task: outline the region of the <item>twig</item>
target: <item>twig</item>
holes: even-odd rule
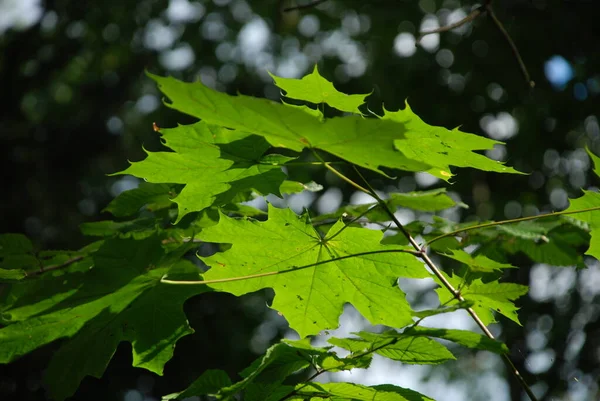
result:
[[[26,273],[27,278],[28,277],[32,277],[48,272],[61,269],[69,266],[70,265],[83,259],[84,258],[83,254],[78,256],[74,257],[60,264],[47,266],[48,267],[40,267],[40,270],[37,270]]]
[[[309,3],[302,5],[295,6],[286,8],[281,11],[284,12],[288,12],[297,10],[301,10],[318,6],[319,4],[323,3],[328,0],[316,0]]]
[[[582,213],[600,210],[600,207],[593,207],[577,210],[568,210],[532,216],[523,217],[495,222],[485,223],[471,226],[449,232],[438,236],[426,242],[425,246],[429,246],[435,242],[446,237],[454,236],[460,233],[478,229],[526,221],[556,216]]]
[[[516,45],[506,30],[501,22],[496,16],[491,7],[491,5],[487,5],[487,11],[489,16],[510,46],[513,53],[519,65],[521,72],[525,79],[527,83],[531,88],[535,88],[535,82],[531,79],[528,71],[524,63]]]
[[[415,43],[416,46],[420,43],[423,37],[432,34],[446,32],[461,26],[472,21],[481,15],[487,13],[497,28],[501,33],[510,46],[514,56],[518,63],[521,72],[525,79],[527,84],[533,89],[535,86],[535,82],[531,78],[529,73],[524,63],[516,45],[500,20],[496,16],[492,8],[492,0],[485,0],[484,4],[476,8],[468,15],[464,18],[452,24],[434,29],[429,31],[421,32]]]
[[[431,34],[438,33],[446,32],[459,27],[469,22],[474,20],[486,11],[486,5],[483,5],[476,8],[468,15],[464,18],[452,24],[434,29],[429,31],[420,32],[420,36],[417,39],[415,45],[418,45],[421,41],[423,37]]]

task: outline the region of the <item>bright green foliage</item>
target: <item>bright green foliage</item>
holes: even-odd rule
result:
[[[301,80],[295,79],[283,78],[270,74],[277,86],[286,92],[285,96],[292,99],[301,100],[317,104],[324,103],[339,110],[357,114],[361,114],[359,107],[364,104],[365,97],[370,94],[352,95],[348,95],[336,90],[332,83],[323,78],[319,73],[316,65],[313,72],[305,76]]]
[[[173,79],[149,75],[158,83],[160,90],[172,100],[171,107],[200,119],[209,124],[219,125],[263,136],[271,145],[298,151],[306,148],[321,149],[359,166],[385,174],[379,166],[408,171],[429,171],[435,175],[446,180],[450,178],[449,165],[478,168],[488,171],[517,173],[516,171],[472,151],[489,149],[499,142],[455,130],[451,132],[442,127],[433,127],[426,124],[407,108],[400,112],[386,112],[384,119],[349,116],[342,118],[323,119],[319,112],[308,108],[287,105],[241,95],[233,97],[213,90],[199,83],[183,83]],[[322,100],[322,95],[312,96],[294,89],[294,98],[311,102],[316,98]],[[340,107],[346,107],[336,98],[331,102]],[[285,80],[284,86],[290,87],[290,80]]]
[[[406,193],[390,193],[390,199],[387,203],[393,207],[402,207],[424,211],[437,211],[446,209],[455,206],[467,207],[462,203],[457,203],[446,194],[446,188],[439,188],[434,190],[424,191],[418,191]]]
[[[391,385],[366,386],[352,383],[310,383],[302,385],[298,385],[296,390],[297,396],[287,398],[292,401],[303,400],[358,401],[434,401],[430,398],[413,390]]]
[[[251,190],[266,194],[271,193],[279,195],[279,188],[285,177],[279,166],[268,163],[262,164],[258,161],[269,146],[266,142],[249,134],[208,125],[202,122],[192,125],[160,130],[165,144],[175,152],[150,152],[145,160],[134,163],[119,174],[130,174],[155,183],[167,183],[186,184],[185,188],[172,200],[178,204],[179,210],[177,221],[181,220],[186,214],[203,210],[215,204],[218,206],[229,202],[238,193]]]
[[[380,334],[365,332],[360,332],[356,333],[360,338],[333,338],[329,340],[330,343],[350,351],[354,354],[369,352],[374,352],[387,358],[409,364],[439,364],[455,358],[449,350],[441,344],[429,338],[422,336],[416,336],[400,334],[395,332],[388,332]]]
[[[411,322],[411,310],[396,282],[397,277],[423,278],[429,276],[421,263],[403,247],[380,245],[382,234],[376,231],[357,228],[347,228],[340,221],[332,227],[324,239],[306,220],[306,216],[300,218],[288,209],[279,209],[269,206],[269,220],[265,222],[232,219],[222,214],[218,225],[204,229],[199,236],[203,241],[233,244],[231,249],[202,260],[213,268],[204,275],[206,280],[229,280],[254,275],[262,276],[209,285],[216,289],[241,295],[269,287],[274,289],[276,294],[273,305],[302,337],[327,329],[336,327],[345,302],[351,302],[371,323],[402,327]]]
[[[71,338],[55,354],[46,373],[46,380],[53,397],[63,399],[72,394],[86,374],[100,378],[120,341],[130,341],[133,345],[133,364],[161,375],[165,363],[171,358],[175,342],[180,338],[192,332],[183,313],[182,304],[190,296],[206,291],[206,287],[177,288],[160,283],[160,278],[169,271],[172,276],[188,277],[198,270],[188,262],[166,254],[156,237],[139,241],[129,240],[108,240],[94,255],[93,260],[85,258],[70,265],[69,269],[42,276],[40,280],[28,281],[15,285],[5,297],[2,311],[3,323],[8,326],[0,330],[0,363],[6,363],[39,347],[61,338]]]
[[[479,255],[473,256],[462,250],[455,250],[448,254],[443,255],[467,265],[468,269],[473,272],[479,272],[490,273],[494,271],[499,271],[506,268],[514,268],[516,267],[509,264],[497,262],[483,255]]]
[[[600,213],[597,211],[587,211],[589,212],[579,213],[572,217],[588,224],[591,232],[590,246],[586,252],[586,254],[594,257],[600,260]],[[567,211],[586,209],[596,207],[600,207],[600,192],[584,191],[584,195],[579,198],[570,200],[570,205]]]
[[[490,351],[499,354],[507,353],[509,350],[506,345],[496,340],[491,339],[483,335],[464,330],[430,328],[415,326],[405,330],[401,335],[425,336],[439,338],[453,342],[469,348]],[[393,335],[398,335],[397,333]]]
[[[394,146],[410,159],[422,161],[432,166],[428,172],[437,177],[447,181],[452,176],[449,166],[468,167],[486,171],[509,173],[519,173],[512,168],[504,166],[501,162],[495,161],[472,151],[477,150],[485,150],[492,149],[495,144],[502,144],[500,142],[479,136],[462,132],[457,129],[450,131],[442,127],[431,126],[422,121],[418,116],[414,114],[407,103],[405,109],[393,112],[385,110],[383,119],[397,122],[403,124],[405,131],[405,138],[394,139]]]
[[[587,212],[508,224],[467,222],[455,223],[434,215],[438,210],[467,206],[452,199],[443,188],[426,191],[386,194],[384,202],[342,207],[328,215],[298,214],[269,205],[267,213],[245,203],[257,195],[279,195],[324,189],[307,174],[292,175],[309,160],[310,170],[357,167],[383,174],[377,188],[396,185],[386,178],[400,171],[426,171],[448,182],[452,166],[508,173],[518,172],[475,152],[492,148],[498,141],[425,123],[408,108],[379,116],[361,116],[366,95],[347,95],[337,90],[315,70],[301,80],[272,77],[288,98],[315,104],[323,103],[351,115],[326,119],[332,110],[219,93],[199,83],[186,83],[151,75],[171,102],[170,106],[201,120],[194,124],[159,130],[167,150],[153,153],[118,174],[131,174],[144,180],[138,188],[122,193],[105,208],[116,220],[84,223],[82,233],[102,239],[76,251],[37,251],[25,235],[0,234],[0,363],[8,363],[44,345],[63,339],[44,377],[51,395],[60,401],[73,393],[86,374],[100,378],[120,342],[132,343],[133,365],[161,375],[178,339],[193,332],[183,312],[183,303],[192,296],[214,289],[239,296],[271,287],[275,293],[272,305],[302,337],[300,341],[281,340],[241,373],[237,383],[221,370],[208,370],[185,390],[164,397],[168,400],[208,395],[220,400],[270,401],[293,400],[336,400],[422,401],[431,399],[414,391],[390,385],[366,386],[348,383],[317,383],[312,380],[322,373],[370,367],[373,353],[406,364],[439,364],[456,358],[439,340],[505,355],[506,345],[470,331],[421,327],[421,319],[471,307],[486,325],[495,322],[494,311],[519,324],[515,301],[528,291],[525,286],[497,281],[515,254],[528,256],[532,261],[560,266],[584,266],[580,250],[589,243],[588,256],[600,257],[600,194],[589,191],[571,202],[570,212]],[[439,308],[413,312],[398,284],[398,278],[426,278],[439,267],[453,269],[458,263],[462,266],[450,275],[442,273],[465,300],[460,301],[438,280]],[[383,333],[361,332],[352,338],[332,338],[330,343],[350,351],[348,357],[339,357],[331,347],[312,347],[308,336],[336,326],[345,303],[350,303],[373,324],[392,327]],[[210,268],[202,275],[188,257],[203,243],[221,244],[218,252],[200,259]],[[399,207],[425,212],[426,216],[403,226],[391,224],[390,217]],[[433,266],[424,252],[440,255],[442,266]],[[410,247],[405,231],[422,243]],[[287,180],[282,167],[294,177],[302,177],[302,182]],[[599,159],[590,153],[597,172]],[[319,165],[322,155],[332,164]]]
[[[500,283],[496,281],[488,282],[484,283],[481,279],[476,279],[470,282],[458,276],[453,275],[449,276],[444,274],[450,283],[458,290],[466,300],[475,302],[473,308],[486,325],[496,322],[492,310],[498,312],[516,323],[520,324],[517,314],[518,309],[512,301],[527,293],[528,287],[521,285],[510,283]],[[446,289],[442,287],[435,290],[439,297],[440,303],[445,304],[454,300],[452,294]]]

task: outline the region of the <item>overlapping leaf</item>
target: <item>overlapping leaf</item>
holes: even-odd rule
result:
[[[290,395],[294,389],[293,386],[282,386],[283,381],[294,373],[307,368],[317,368],[329,371],[337,371],[368,367],[371,360],[370,356],[354,358],[340,358],[328,350],[332,347],[319,348],[311,346],[308,340],[294,341],[286,340],[271,347],[259,358],[240,374],[244,379],[232,385],[226,374],[221,371],[207,371],[197,379],[184,391],[167,395],[162,400],[179,400],[195,396],[212,395],[220,399],[233,400],[235,395],[243,392],[245,401],[276,401]]]
[[[589,225],[591,238],[589,247],[585,254],[594,257],[600,261],[600,209],[572,215],[572,217]],[[600,193],[591,191],[584,191],[584,195],[582,197],[575,199],[570,199],[570,205],[567,211],[588,209],[595,208],[600,208]]]
[[[239,295],[270,287],[275,290],[273,307],[282,313],[292,327],[303,337],[330,328],[337,327],[344,303],[351,302],[371,323],[402,327],[411,322],[411,310],[396,282],[398,277],[429,277],[421,262],[412,255],[404,252],[407,248],[398,246],[384,246],[379,243],[382,236],[380,232],[357,228],[344,228],[344,224],[338,221],[323,240],[311,225],[288,209],[278,209],[269,205],[269,219],[265,222],[232,219],[222,215],[218,225],[204,229],[199,235],[203,241],[233,244],[230,250],[203,259],[211,268],[205,275],[205,280],[224,280],[223,284],[210,284],[213,288]]]
[[[333,84],[325,79],[320,75],[316,65],[313,72],[300,79],[295,79],[283,78],[270,74],[277,86],[286,92],[285,96],[292,99],[307,101],[316,104],[325,103],[339,110],[357,114],[361,114],[359,107],[364,104],[365,98],[370,94],[362,94],[348,95],[338,91]]]
[[[153,211],[168,207],[172,205],[171,199],[176,195],[168,184],[155,184],[147,182],[141,182],[139,187],[129,190],[123,192],[113,199],[104,210],[109,212],[118,217],[132,216],[145,206],[148,210]]]
[[[183,313],[182,303],[192,295],[206,291],[206,287],[175,288],[160,283],[160,278],[170,270],[172,276],[187,277],[198,274],[196,268],[189,262],[165,254],[157,237],[141,241],[125,240],[108,240],[94,255],[93,262],[88,258],[73,263],[69,268],[42,275],[38,280],[28,281],[14,285],[6,296],[12,302],[7,302],[2,314],[6,327],[0,330],[0,363],[7,363],[41,346],[61,338],[70,338],[54,356],[46,373],[46,381],[54,398],[63,399],[72,394],[85,375],[101,376],[120,341],[130,341],[133,345],[133,364],[161,375],[164,364],[171,358],[175,342],[180,338],[192,332]]]
[[[367,352],[373,352],[393,360],[399,361],[409,364],[439,364],[451,360],[456,359],[448,349],[438,342],[423,336],[416,336],[387,332],[382,334],[365,332],[356,333],[360,338],[332,338],[328,341],[332,344],[348,350],[355,354],[361,354]]]
[[[313,383],[296,385],[295,395],[289,398],[290,401],[308,400],[353,401],[432,401],[434,400],[416,391],[392,385],[384,385],[368,386],[352,383]]]
[[[454,250],[444,256],[451,258],[466,265],[470,271],[474,272],[487,273],[501,270],[507,268],[514,268],[516,267],[506,263],[501,263],[491,259],[483,255],[476,255],[474,256],[462,250]]]
[[[428,172],[437,177],[447,181],[452,175],[449,166],[466,167],[487,171],[506,173],[520,173],[511,167],[507,167],[502,163],[488,158],[472,151],[492,149],[495,144],[501,144],[502,142],[467,133],[462,132],[457,129],[449,130],[443,127],[432,126],[427,124],[414,114],[407,103],[404,110],[399,110],[394,112],[386,110],[383,118],[398,122],[404,125],[406,132],[406,137],[394,140],[395,147],[408,157],[414,160],[420,160],[434,166]]]
[[[496,321],[492,312],[493,311],[500,313],[520,325],[517,313],[518,308],[515,306],[514,301],[521,296],[527,293],[529,287],[511,283],[501,283],[494,281],[485,283],[480,279],[476,279],[471,282],[466,281],[462,278],[454,275],[450,276],[443,273],[451,284],[460,291],[465,300],[474,302],[473,310],[477,313],[486,326]],[[455,302],[453,296],[445,287],[435,289],[442,304],[446,304],[450,302]],[[437,278],[435,280],[439,282]]]
[[[208,125],[203,122],[160,131],[167,146],[175,152],[149,152],[145,160],[132,163],[130,167],[117,174],[130,174],[153,183],[166,183],[185,184],[183,190],[172,200],[178,204],[177,223],[188,213],[203,210],[217,203],[219,205],[229,202],[236,194],[253,189],[261,193],[280,195],[279,187],[286,177],[279,166],[257,161],[270,146],[262,138],[249,134]]]

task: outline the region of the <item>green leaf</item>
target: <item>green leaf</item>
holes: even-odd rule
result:
[[[264,194],[272,193],[280,196],[279,187],[286,177],[280,167],[268,164],[262,164],[257,161],[270,146],[262,139],[250,134],[207,125],[203,121],[195,124],[168,129],[160,129],[165,144],[175,152],[150,152],[145,160],[132,163],[130,167],[116,174],[129,174],[154,183],[167,183],[186,184],[182,191],[173,200],[178,206],[179,211],[176,223],[180,221],[186,214],[203,210],[215,204],[219,205],[227,203],[238,193],[252,189]]]
[[[288,398],[292,401],[309,399],[312,400],[351,401],[432,401],[434,400],[422,394],[412,390],[392,385],[379,385],[370,387],[358,384],[350,383],[319,383],[311,382],[297,385],[295,392],[298,395]]]
[[[468,207],[462,203],[457,203],[445,193],[447,189],[443,188],[426,191],[420,191],[405,193],[390,193],[390,199],[385,202],[394,207],[406,207],[414,210],[429,211],[436,211],[446,209],[455,206]]]
[[[141,182],[138,188],[131,189],[123,192],[110,202],[108,206],[102,211],[107,211],[111,213],[116,217],[122,217],[131,216],[139,212],[142,207],[146,206],[148,210],[153,211],[170,207],[173,203],[170,198],[174,196],[170,186],[165,184],[155,184],[147,182]]]
[[[449,254],[442,254],[442,255],[460,262],[466,265],[470,271],[474,272],[487,273],[501,270],[507,268],[517,268],[509,264],[497,262],[483,255],[478,255],[474,256],[462,250],[454,250]]]
[[[595,210],[582,213],[573,214],[571,217],[577,220],[583,221],[589,225],[591,237],[589,247],[585,254],[600,260],[600,210]],[[570,199],[570,207],[565,211],[572,211],[593,208],[600,208],[600,193],[583,190],[584,194],[582,197],[575,199]],[[598,165],[595,164],[597,169]]]
[[[590,150],[586,145],[586,151],[590,157],[593,163],[593,170],[597,177],[600,177],[600,158],[590,151]]]
[[[441,179],[448,181],[452,176],[449,166],[468,167],[486,171],[523,174],[499,162],[472,151],[477,150],[485,150],[492,149],[495,144],[502,144],[502,142],[467,133],[462,132],[457,129],[449,130],[443,127],[430,126],[413,113],[407,102],[405,109],[393,112],[386,110],[383,119],[395,121],[403,124],[406,132],[405,137],[394,141],[395,147],[405,155],[414,160],[419,160],[433,166],[428,172]]]
[[[451,284],[460,291],[465,300],[474,302],[473,309],[479,316],[486,326],[496,322],[491,310],[496,311],[520,325],[517,313],[518,308],[514,304],[514,300],[527,293],[529,287],[511,283],[500,283],[496,281],[485,283],[480,279],[476,279],[471,282],[467,282],[462,278],[454,275],[449,276],[442,272]],[[435,281],[443,287],[435,290],[439,297],[441,304],[446,304],[455,300],[453,296],[435,277]]]
[[[231,386],[231,381],[228,375],[223,370],[211,370],[206,371],[191,384],[186,390],[176,393],[172,393],[162,397],[163,401],[172,400],[180,400],[195,396],[210,395],[214,395],[218,393],[221,388]]]
[[[312,181],[305,184],[296,181],[292,181],[286,180],[281,184],[280,189],[281,194],[288,194],[299,193],[303,191],[318,192],[322,190],[323,186]]]
[[[435,341],[425,337],[417,337],[390,331],[379,334],[377,333],[363,332],[355,333],[361,338],[332,338],[328,341],[332,344],[351,351],[354,355],[374,352],[387,358],[409,364],[439,364],[449,360],[456,359],[448,349],[441,344]]]
[[[432,316],[445,313],[450,313],[462,309],[466,309],[474,305],[474,301],[462,301],[450,306],[442,306],[438,308],[434,309],[430,309],[419,311],[414,311],[413,316],[421,319]]]
[[[477,349],[490,351],[499,354],[504,354],[509,351],[508,347],[504,344],[496,340],[488,338],[487,336],[464,330],[430,328],[415,326],[405,330],[402,334],[407,335],[434,337],[450,341],[472,349]]]
[[[300,79],[295,79],[283,78],[270,74],[277,86],[286,92],[285,96],[292,99],[301,100],[317,104],[324,103],[339,110],[357,114],[361,114],[359,107],[364,104],[365,98],[370,94],[364,94],[348,95],[338,91],[333,84],[322,77],[319,73],[316,64],[313,72]]]
[[[272,146],[299,151],[308,148],[321,149],[360,166],[385,174],[378,166],[410,171],[421,171],[430,168],[428,163],[409,159],[395,149],[393,140],[404,138],[406,130],[403,124],[399,124],[390,120],[366,119],[360,116],[351,116],[324,120],[307,108],[288,105],[242,95],[232,96],[210,89],[199,82],[191,83],[184,83],[169,77],[165,78],[147,74],[158,83],[159,88],[172,102],[169,106],[182,112],[201,119],[206,123],[219,125],[263,136]]]
[[[265,222],[232,219],[222,215],[218,225],[204,229],[199,235],[203,241],[232,244],[231,250],[201,259],[212,268],[204,276],[206,280],[227,280],[220,284],[215,283],[210,286],[239,296],[265,288],[273,288],[276,293],[272,307],[283,314],[294,329],[303,337],[337,326],[344,303],[350,302],[372,323],[401,327],[412,322],[410,308],[396,282],[398,277],[424,278],[429,276],[422,263],[411,254],[405,253],[406,247],[380,245],[381,232],[359,228],[347,228],[340,222],[335,224],[323,240],[311,225],[288,209],[277,209],[269,204],[269,219]]]
[[[0,234],[0,257],[4,257],[8,255],[20,254],[24,254],[33,252],[33,246],[31,242],[25,235],[21,234],[14,234],[11,233],[7,234]]]
[[[54,355],[44,378],[53,397],[61,400],[72,394],[86,375],[101,376],[121,340],[133,343],[133,364],[161,375],[164,364],[171,358],[175,341],[192,332],[183,313],[183,302],[191,296],[207,290],[205,286],[182,288],[160,284],[161,277],[169,271],[171,276],[186,278],[198,276],[196,267],[183,259],[170,268],[172,258],[164,254],[157,237],[141,241],[125,240],[107,240],[94,256],[94,267],[90,270],[83,262],[74,264],[68,273],[42,276],[43,287],[34,280],[15,284],[11,294],[20,296],[18,301],[2,311],[7,327],[0,329],[0,363],[7,363],[41,346],[61,338],[70,338]],[[34,291],[45,287],[45,296],[41,296]]]
[[[0,282],[8,282],[21,280],[26,277],[26,273],[24,270],[20,269],[6,269],[0,268]]]
[[[158,221],[154,218],[142,218],[138,219],[119,222],[110,220],[85,223],[80,224],[80,229],[83,234],[89,236],[110,237],[118,235],[123,238],[143,239],[155,235],[158,227]]]

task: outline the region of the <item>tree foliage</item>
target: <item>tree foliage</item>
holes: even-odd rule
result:
[[[134,365],[161,375],[179,339],[193,332],[182,309],[185,300],[204,292],[227,292],[238,296],[271,287],[275,293],[272,305],[301,337],[300,341],[282,340],[233,379],[221,370],[206,370],[187,390],[164,396],[164,400],[209,395],[228,401],[243,392],[245,400],[430,400],[426,395],[391,385],[367,386],[350,383],[320,383],[315,380],[322,373],[368,367],[374,354],[405,364],[440,364],[457,358],[445,344],[452,342],[468,348],[493,352],[507,358],[508,349],[485,329],[501,314],[519,325],[517,299],[527,293],[527,286],[502,281],[503,270],[515,268],[506,257],[520,251],[533,260],[562,265],[582,264],[578,247],[590,245],[587,254],[598,258],[600,195],[589,191],[574,201],[566,211],[499,222],[455,223],[439,218],[402,225],[394,215],[398,208],[432,211],[464,206],[453,201],[443,190],[391,194],[383,200],[360,171],[375,171],[384,181],[403,171],[423,171],[448,181],[461,179],[457,166],[492,172],[518,174],[516,170],[475,152],[491,148],[498,142],[460,131],[428,125],[407,107],[403,110],[376,115],[362,107],[366,95],[345,95],[315,71],[301,80],[272,77],[288,98],[308,104],[281,103],[242,95],[231,96],[203,85],[150,75],[170,101],[166,105],[201,120],[192,124],[158,130],[169,151],[151,153],[121,173],[143,178],[147,183],[121,194],[106,208],[117,220],[85,224],[81,231],[101,239],[77,251],[35,251],[27,238],[17,234],[0,235],[0,279],[8,288],[1,295],[0,363],[7,363],[51,342],[64,340],[46,371],[46,384],[53,398],[62,400],[74,393],[84,376],[101,376],[120,342],[131,342]],[[310,166],[325,168],[375,199],[372,204],[346,207],[327,215],[315,216],[269,205],[266,212],[247,205],[255,196],[319,189],[318,184],[287,181],[285,171]],[[371,324],[388,326],[387,330],[362,331],[349,338],[331,338],[329,347],[312,347],[309,337],[336,326],[344,304],[352,304]],[[414,312],[398,284],[398,278],[435,279],[440,308]],[[439,313],[451,313],[464,308],[478,322],[485,335],[460,330],[422,327],[422,320]],[[448,272],[440,271],[431,255],[452,259],[458,267]],[[212,243],[213,255],[195,257],[198,247]],[[366,223],[381,223],[382,229],[366,228]],[[296,373],[312,370],[309,380]],[[333,347],[348,351],[346,356],[339,356]]]

